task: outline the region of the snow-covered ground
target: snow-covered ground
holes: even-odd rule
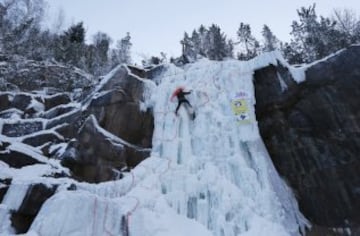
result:
[[[276,54],[268,54],[248,62],[232,61],[217,62],[205,60],[189,65],[182,69],[169,65],[164,73],[156,79],[158,85],[147,81],[146,101],[144,105],[153,109],[155,121],[152,152],[150,157],[141,163],[121,180],[97,184],[78,183],[76,191],[61,190],[46,202],[33,222],[28,235],[99,235],[164,236],[186,236],[190,235],[203,236],[268,236],[299,235],[308,223],[299,211],[294,196],[278,175],[275,169],[259,134],[254,112],[255,99],[252,78],[254,69],[277,63],[281,58]],[[196,120],[191,120],[183,106],[179,112],[179,116],[175,116],[174,111],[177,104],[170,101],[171,94],[179,85],[192,92],[188,97],[195,110]],[[304,72],[297,68],[290,68],[297,81],[302,81]],[[240,111],[233,107],[234,102],[241,102]],[[6,212],[3,210],[3,222],[8,222]],[[15,207],[19,204],[14,202],[11,206]],[[245,116],[240,118],[239,111]],[[283,86],[279,78],[279,86]]]

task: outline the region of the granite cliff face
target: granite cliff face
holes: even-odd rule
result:
[[[331,235],[325,228],[347,228],[352,230],[353,235],[359,234],[360,220],[360,101],[360,46],[353,46],[327,59],[307,66],[306,73],[306,81],[299,84],[295,83],[287,69],[281,66],[270,66],[256,71],[254,77],[256,96],[256,113],[261,134],[274,163],[280,174],[285,178],[296,193],[300,208],[305,216],[315,225],[315,235]],[[340,232],[331,232],[337,235],[347,235],[346,231]],[[318,230],[324,227],[324,231]]]

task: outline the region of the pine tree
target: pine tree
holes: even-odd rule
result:
[[[90,72],[96,75],[104,74],[106,70],[107,70],[110,65],[109,60],[109,55],[108,57],[110,45],[112,40],[111,39],[108,35],[102,32],[97,32],[93,37],[93,45],[89,45],[87,51],[85,55],[87,68]]]
[[[192,40],[185,31],[184,36],[184,37],[180,42],[182,46],[182,55],[185,59],[186,57],[186,61],[190,62],[194,62],[192,61],[196,60],[196,53]]]
[[[234,44],[232,40],[231,39],[227,41],[226,48],[226,57],[231,58],[233,58]]]
[[[131,48],[132,46],[130,33],[128,32],[126,36],[120,40],[117,41],[116,49],[115,52],[116,56],[117,64],[121,63],[130,64],[131,62]]]
[[[264,52],[268,52],[273,51],[279,48],[279,41],[267,25],[264,25],[263,27],[262,34],[263,38],[264,36],[264,44],[262,50]]]
[[[293,37],[291,41],[291,45],[293,46],[293,50],[297,51],[297,55],[298,54],[302,55],[302,62],[310,62],[324,57],[335,51],[340,49],[348,45],[345,34],[336,29],[337,22],[321,16],[319,21],[315,9],[315,4],[307,8],[303,7],[299,10],[297,10],[299,18],[299,22],[295,21],[292,24],[292,30],[291,34]]]
[[[207,52],[210,46],[210,43],[208,35],[208,31],[204,25],[201,25],[198,30],[200,39],[200,47],[199,54],[205,57],[207,56]]]
[[[227,50],[228,46],[226,42],[226,36],[221,31],[220,27],[214,24],[210,26],[208,34],[208,38],[210,43],[210,47],[208,49],[207,55],[209,59],[216,60],[221,60],[227,56],[229,54]]]
[[[196,56],[196,59],[198,55],[200,55],[204,56],[202,52],[202,48],[200,34],[195,30],[193,30],[191,38],[191,40],[193,47],[194,52]]]
[[[251,29],[249,24],[240,23],[239,30],[238,28],[237,34],[239,41],[240,51],[238,54],[238,59],[241,60],[248,60],[258,55],[258,52],[260,47],[259,43],[251,33]]]
[[[84,43],[85,39],[85,30],[82,22],[77,23],[79,24],[73,25],[64,33],[64,35],[70,43],[77,43],[81,44]]]
[[[106,64],[108,60],[108,53],[109,49],[112,39],[105,33],[101,32],[97,32],[93,37],[93,43],[95,47],[100,60],[104,64]]]
[[[86,68],[85,51],[85,30],[81,21],[80,23],[70,26],[70,28],[61,35],[57,41],[57,47],[55,50],[55,59],[65,63],[69,63],[80,68]]]
[[[281,50],[284,55],[284,56],[290,64],[300,64],[304,62],[303,59],[303,55],[299,52],[301,51],[297,48],[297,44],[296,44],[292,41],[293,42],[282,44],[281,46]]]

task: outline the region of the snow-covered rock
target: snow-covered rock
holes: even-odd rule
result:
[[[66,189],[68,185],[74,186],[75,179],[81,181],[97,182],[118,179],[123,176],[122,172],[137,164],[149,155],[153,125],[151,112],[145,113],[139,108],[143,100],[143,87],[136,78],[131,78],[125,66],[119,66],[103,78],[97,86],[93,88],[93,82],[91,78],[80,71],[57,63],[28,61],[20,58],[17,64],[20,72],[10,71],[15,62],[13,58],[5,58],[8,63],[1,63],[3,74],[7,84],[13,83],[17,85],[17,89],[0,93],[0,193],[1,197],[0,206],[0,235],[8,233],[23,233],[27,232],[43,202],[51,196],[42,191],[37,193],[38,199],[44,199],[37,206],[33,200],[27,202],[26,198],[32,195],[31,189],[34,184],[43,183],[50,186],[60,186],[59,189]],[[38,209],[30,214],[22,211],[23,207],[11,208],[9,199],[32,206]],[[60,164],[66,162],[66,155],[73,157],[77,161],[66,165],[69,169],[65,168]],[[113,91],[127,91],[124,100],[119,98]],[[53,76],[48,82],[40,81],[42,76]],[[19,74],[35,80],[21,83],[23,78]],[[54,86],[60,84],[59,89],[41,88],[41,86]],[[23,186],[22,191],[27,197],[21,195],[15,186]],[[71,89],[81,86],[85,88],[78,90],[72,95]],[[131,113],[133,120],[133,125],[127,122]],[[97,115],[102,124],[99,124],[93,114]],[[134,143],[130,143],[121,139],[118,135]],[[107,94],[111,96],[103,97],[99,94]],[[117,123],[116,116],[122,116]],[[147,133],[147,137],[142,137],[143,133]],[[108,113],[105,117],[101,111]],[[129,80],[134,82],[126,82],[122,80]],[[122,112],[116,114],[117,109]],[[72,78],[63,78],[70,75]]]

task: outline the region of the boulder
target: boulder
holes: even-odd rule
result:
[[[353,46],[328,59],[310,66],[306,72],[306,81],[299,84],[284,80],[288,87],[286,91],[281,91],[278,78],[279,73],[284,79],[288,73],[277,67],[271,66],[256,71],[254,77],[256,100],[256,114],[261,134],[273,161],[280,174],[284,177],[295,191],[298,198],[300,209],[311,222],[320,227],[331,228],[340,228],[349,227],[354,230],[360,226],[360,177],[359,173],[360,165],[359,155],[360,151],[360,61],[360,46]]]
[[[75,137],[77,133],[78,129],[76,124],[72,123],[63,123],[63,124],[55,128],[54,127],[54,131],[58,133],[66,139],[69,140]]]
[[[30,227],[35,217],[41,208],[42,204],[55,193],[58,186],[54,185],[50,187],[41,183],[31,184],[29,187],[24,199],[21,204],[19,210],[12,212],[11,217],[11,221],[12,225],[15,229],[17,234],[26,233]]]
[[[41,114],[40,115],[41,118],[48,119],[52,119],[56,117],[70,112],[77,108],[73,107],[75,106],[64,105],[61,105],[54,107],[51,109],[46,111]]]
[[[153,129],[153,118],[150,112],[145,112],[141,111],[138,103],[131,100],[124,92],[116,90],[112,90],[93,100],[90,105],[90,113],[94,114],[99,120],[101,127],[130,143],[138,145],[142,147],[151,147],[151,141]]]
[[[10,108],[12,109],[8,109],[0,112],[0,118],[3,119],[21,119],[21,117],[23,117],[24,112],[19,110],[15,108]]]
[[[49,109],[53,108],[62,104],[67,104],[71,102],[71,99],[68,94],[64,93],[59,93],[54,95],[46,97],[45,96],[44,102],[45,106],[45,110],[49,110]]]
[[[26,153],[26,150],[21,151],[11,150],[7,148],[10,144],[11,143],[4,142],[0,142],[0,150],[4,150],[5,151],[0,151],[0,161],[2,161],[9,165],[10,167],[17,168],[21,168],[25,166],[42,163],[42,162],[31,156]]]
[[[32,99],[32,97],[28,94],[16,94],[13,99],[10,105],[10,107],[19,109],[20,110],[25,111],[30,104]]]
[[[77,142],[71,142],[62,158],[62,164],[72,170],[75,177],[80,180],[90,182],[100,182],[116,179],[121,169],[128,166],[129,163],[134,166],[149,156],[149,150],[145,149],[129,144],[103,129],[99,126],[94,116],[90,116],[81,128],[76,138]]]
[[[22,120],[22,121],[15,123],[4,123],[3,126],[2,130],[2,134],[9,137],[18,137],[22,136],[43,130],[43,122],[39,121],[32,121]]]
[[[145,148],[151,147],[153,130],[154,126],[152,113],[148,111],[143,111],[140,109],[140,105],[143,100],[144,87],[144,83],[138,80],[132,76],[127,74],[127,70],[120,67],[110,80],[108,80],[99,92],[99,95],[92,99],[87,111],[88,114],[94,114],[99,122],[101,127],[128,142]]]
[[[54,143],[58,143],[64,140],[63,139],[59,134],[58,134],[54,131],[45,131],[37,133],[36,133],[23,139],[22,142],[28,145],[35,147],[40,146],[44,144],[49,142]]]
[[[9,94],[5,93],[1,93],[0,96],[0,111],[4,111],[3,110],[9,109],[10,105],[10,103]]]
[[[62,115],[54,118],[48,121],[46,125],[46,129],[50,129],[55,127],[56,126],[62,125],[66,123],[75,125],[76,127],[80,127],[83,121],[83,114],[81,110],[76,109]]]

